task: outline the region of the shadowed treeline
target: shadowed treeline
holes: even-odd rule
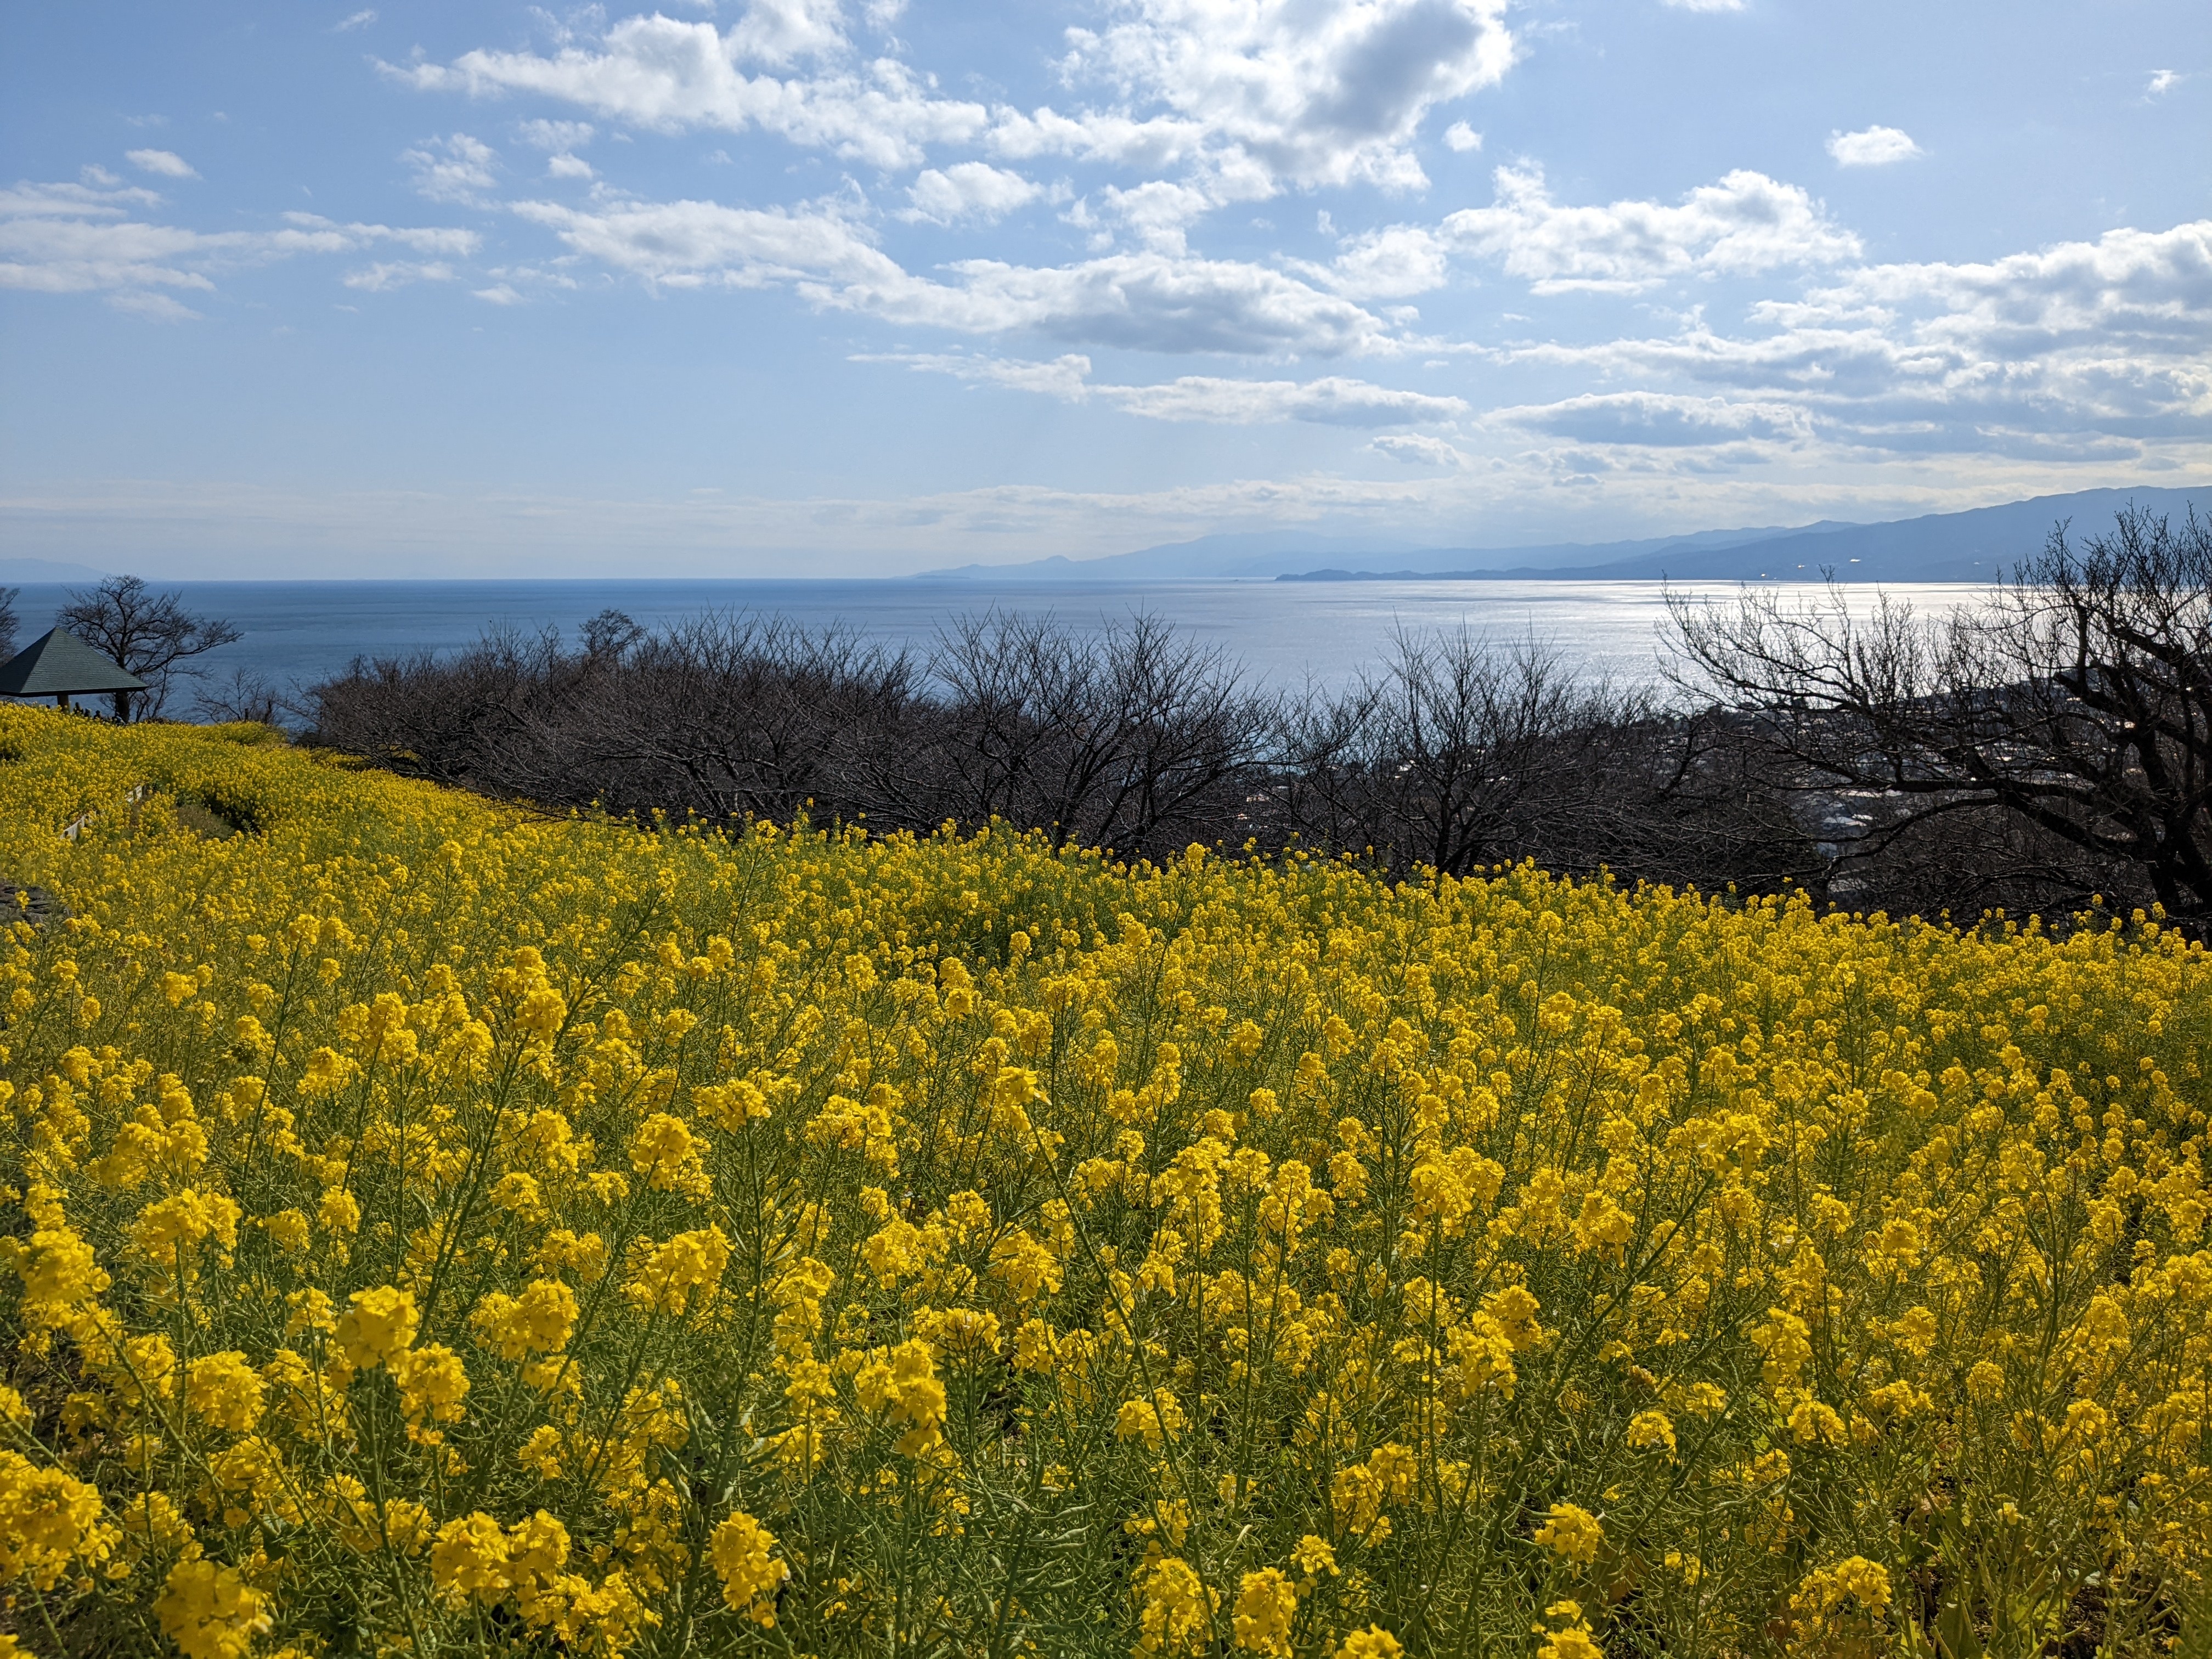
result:
[[[420,776],[558,806],[860,821],[882,830],[1006,821],[1128,856],[1164,857],[1194,842],[1277,848],[1294,840],[1461,872],[1530,855],[1556,866],[1685,881],[1725,866],[1728,878],[1774,883],[1813,861],[1782,800],[1752,786],[1717,721],[1668,716],[1647,694],[1575,682],[1559,654],[1530,641],[1498,648],[1474,635],[1401,635],[1392,654],[1341,690],[1275,694],[1249,684],[1226,656],[1145,615],[1086,636],[1053,619],[995,611],[951,623],[927,651],[893,650],[837,629],[811,631],[775,618],[714,613],[648,635],[613,612],[593,620],[572,647],[556,634],[495,633],[451,659],[362,662],[312,694],[317,739]]]

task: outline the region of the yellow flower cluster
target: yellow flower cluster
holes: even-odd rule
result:
[[[161,1632],[190,1659],[244,1659],[255,1638],[271,1627],[263,1593],[248,1584],[239,1571],[201,1558],[179,1561],[167,1574],[162,1589],[152,1605]]]
[[[0,924],[0,1639],[9,1651],[179,1650],[189,1656],[776,1650],[1367,1659],[1489,1649],[1521,1655],[2165,1651],[2212,1607],[2212,1255],[2205,1163],[2212,963],[2155,916],[1962,928],[1496,871],[1474,880],[1385,882],[1342,860],[1204,857],[1132,868],[1011,832],[933,838],[544,816],[356,769],[235,728],[118,727],[0,708],[0,878],[58,904]],[[243,828],[210,839],[178,818],[181,800]]]
[[[710,1556],[727,1605],[766,1628],[775,1623],[772,1596],[790,1574],[787,1563],[772,1555],[775,1537],[750,1515],[738,1511],[718,1523],[710,1538]]]
[[[24,1580],[39,1590],[51,1590],[73,1567],[82,1574],[105,1559],[117,1538],[117,1529],[105,1522],[99,1490],[56,1468],[38,1466],[15,1451],[0,1450],[0,1583]]]

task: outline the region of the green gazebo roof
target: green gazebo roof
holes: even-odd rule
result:
[[[144,690],[146,683],[76,636],[58,628],[48,632],[0,666],[0,696],[32,696],[71,695]]]

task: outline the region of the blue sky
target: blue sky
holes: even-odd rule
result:
[[[664,10],[481,4],[123,5],[9,6],[0,57],[0,551],[173,575],[890,574],[954,562],[1105,554],[1214,532],[1278,528],[1470,547],[1942,510],[2080,487],[2212,482],[2212,13],[2198,0],[1833,4],[1832,0],[1061,0],[1008,7],[890,0],[671,0]]]

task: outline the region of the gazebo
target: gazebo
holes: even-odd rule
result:
[[[69,708],[71,696],[122,693],[147,689],[145,682],[77,637],[57,627],[0,665],[0,696],[21,697],[53,696],[58,708]]]

